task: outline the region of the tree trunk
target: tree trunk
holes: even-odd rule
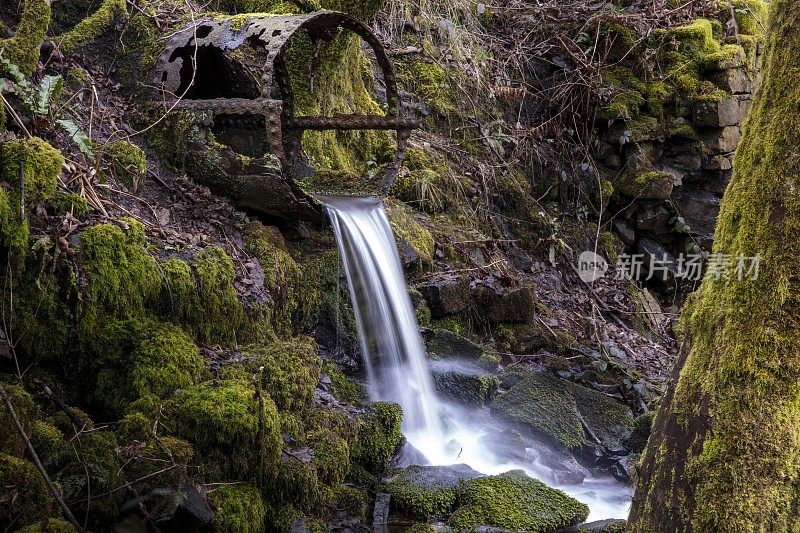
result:
[[[697,532],[800,531],[800,336],[800,0],[773,0],[763,66],[763,80],[743,132],[743,138],[735,159],[735,173],[725,195],[717,224],[714,253],[730,254],[734,266],[739,255],[762,257],[758,279],[739,279],[734,270],[727,280],[707,275],[699,291],[690,299],[681,320],[686,339],[677,371],[654,422],[653,432],[643,456],[631,514],[630,530],[638,532]]]

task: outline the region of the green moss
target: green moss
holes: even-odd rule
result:
[[[213,525],[216,531],[223,533],[259,533],[264,530],[266,519],[266,509],[259,488],[249,484],[235,484],[233,485],[222,485],[212,490],[209,494],[209,500],[214,510]]]
[[[368,396],[366,389],[362,386],[344,375],[334,363],[330,362],[325,365],[324,370],[330,377],[334,396],[341,401],[353,405],[360,405]]]
[[[64,520],[52,518],[50,518],[44,523],[37,523],[29,525],[17,531],[17,533],[76,533],[77,531],[72,524]]]
[[[263,388],[271,397],[280,410],[300,411],[312,401],[315,389],[321,375],[322,362],[316,353],[316,343],[311,339],[304,336],[288,341],[277,341],[263,345],[251,345],[240,350],[246,361],[240,364],[251,374],[261,375],[263,382]]]
[[[523,424],[569,449],[579,448],[586,440],[575,402],[567,390],[566,382],[548,374],[536,374],[528,377],[494,400],[491,408],[510,419]]]
[[[24,200],[29,212],[36,202],[49,199],[55,192],[64,159],[60,152],[45,141],[37,137],[26,139],[13,140],[0,143],[0,158],[3,162],[0,172],[0,180],[13,184],[11,192],[0,186],[0,236],[8,247],[24,251],[26,247],[29,233],[28,220],[32,213],[21,211],[20,170],[24,176]]]
[[[124,317],[132,317],[142,314],[147,304],[154,302],[160,290],[160,277],[155,259],[147,252],[144,226],[138,221],[127,218],[122,218],[119,225],[109,223],[97,225],[84,230],[80,235],[80,256],[87,277],[91,302],[84,302],[95,315],[103,310]]]
[[[342,483],[348,473],[349,465],[349,447],[346,440],[329,429],[320,429],[309,434],[308,439],[314,452],[313,462],[318,478],[321,482],[331,486],[337,486]]]
[[[164,398],[177,389],[189,387],[197,382],[204,373],[204,365],[198,349],[191,338],[179,328],[169,323],[160,323],[150,319],[112,322],[96,333],[96,340],[89,343],[97,355],[93,362],[99,369],[95,397],[115,413],[123,413],[129,404],[141,397],[150,396]]]
[[[213,246],[204,249],[197,255],[193,263],[193,268],[197,284],[199,300],[207,318],[193,324],[197,329],[198,338],[207,341],[214,339],[218,341],[234,339],[238,328],[243,324],[245,317],[243,309],[238,299],[233,283],[236,276],[232,259],[221,248]]]
[[[396,179],[390,192],[397,198],[419,210],[432,214],[443,212],[453,200],[454,192],[449,190],[446,179],[452,172],[444,161],[434,161],[430,155],[421,150],[412,148],[406,150],[404,158],[405,171],[401,172]]]
[[[118,489],[122,485],[121,466],[116,456],[117,442],[113,434],[100,430],[81,433],[70,440],[70,445],[64,447],[51,458],[50,465],[55,474],[53,482],[62,489],[62,498],[71,504],[71,509],[76,516],[89,516],[88,529],[99,530],[106,524],[114,523],[123,495]],[[70,429],[69,435],[75,435],[74,429]],[[102,498],[97,496],[104,493]]]
[[[374,403],[370,412],[358,419],[357,426],[358,440],[351,449],[351,461],[365,466],[371,473],[380,474],[386,471],[392,458],[403,441],[401,429],[402,417],[402,409],[397,404],[383,403]]]
[[[24,6],[20,21],[16,28],[14,37],[7,39],[0,39],[0,48],[3,52],[3,57],[19,68],[27,77],[33,73],[38,63],[40,55],[40,49],[45,37],[50,22],[51,12],[50,2],[46,0],[25,0]]]
[[[672,175],[668,173],[654,170],[645,170],[638,172],[624,174],[620,180],[615,183],[615,190],[620,193],[636,198],[645,199],[669,199],[671,195],[673,187],[674,179]]]
[[[171,432],[192,442],[202,454],[215,449],[221,451],[228,459],[227,471],[231,476],[248,479],[259,478],[277,467],[281,449],[280,426],[277,410],[273,401],[263,393],[259,396],[249,382],[238,380],[228,380],[217,382],[208,382],[182,390],[165,404],[165,410],[171,414],[169,422]]]
[[[30,439],[33,446],[42,461],[46,464],[50,457],[58,452],[64,444],[64,437],[59,429],[52,425],[42,420],[37,420],[34,424],[31,432]]]
[[[433,525],[424,523],[414,523],[411,527],[407,529],[407,533],[435,533],[438,531]]]
[[[720,45],[714,34],[714,26],[710,20],[702,18],[698,18],[687,25],[669,29],[667,33],[679,43],[681,53],[682,52],[693,56],[701,54],[709,54],[719,51]]]
[[[549,533],[577,524],[585,520],[589,512],[588,507],[559,491],[548,487],[539,481],[528,477],[521,471],[514,471],[496,476],[473,479],[459,498],[459,507],[449,520],[449,524],[456,529],[469,530],[480,525],[498,527],[514,531],[525,531],[533,533]]]
[[[383,114],[383,110],[373,97],[373,79],[371,67],[360,48],[360,38],[349,32],[341,32],[318,50],[304,34],[294,38],[285,52],[297,115],[370,114]],[[393,155],[390,137],[384,132],[374,131],[362,131],[340,132],[334,131],[318,132],[308,131],[303,136],[303,147],[316,169],[340,172],[345,175],[366,176],[373,167],[391,162]],[[309,76],[309,65],[317,65],[313,75]]]
[[[49,517],[52,504],[52,498],[45,485],[41,475],[33,463],[4,453],[0,453],[0,477],[3,481],[0,485],[0,499],[4,504],[0,509],[0,522],[7,524],[20,523],[27,523]]]
[[[9,396],[19,419],[27,434],[30,435],[38,415],[38,408],[31,397],[23,387],[18,385],[2,385]],[[10,414],[3,402],[0,406],[0,448],[3,452],[21,456],[25,449],[25,444],[18,432]]]
[[[300,304],[299,299],[300,269],[288,251],[282,235],[277,228],[265,226],[259,222],[251,222],[244,227],[243,236],[246,251],[258,258],[265,274],[264,283],[272,298],[271,312],[273,325],[277,332],[283,334],[291,333],[293,326],[293,318],[298,311]]]
[[[450,86],[448,74],[440,65],[418,59],[402,59],[397,62],[398,81],[404,88],[422,97],[426,103],[445,113],[454,112],[458,109],[453,100],[453,90]]]
[[[125,0],[104,0],[98,9],[80,22],[70,31],[59,36],[55,39],[60,48],[64,53],[68,54],[87,44],[101,35],[101,34],[110,29],[114,21],[121,16],[127,14],[126,4]]]
[[[720,8],[720,19],[723,24],[727,23],[731,17],[731,11],[730,7],[732,3],[733,10],[739,33],[748,36],[759,36],[764,34],[766,29],[768,13],[768,4],[762,0],[735,0],[732,2],[721,2]]]
[[[134,192],[138,191],[146,176],[147,170],[147,163],[145,154],[140,148],[127,141],[122,140],[111,143],[103,147],[103,154],[108,160],[116,178],[123,182]]]
[[[87,200],[79,194],[73,193],[64,193],[56,192],[49,201],[49,205],[51,205],[57,214],[63,214],[70,213],[77,219],[83,218],[88,214],[91,209]]]
[[[387,214],[402,258],[408,263],[412,263],[422,268],[426,268],[432,264],[435,244],[434,239],[429,230],[422,225],[414,216],[412,211],[401,204],[391,204],[387,204]]]

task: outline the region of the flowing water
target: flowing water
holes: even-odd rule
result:
[[[358,328],[370,394],[374,400],[396,402],[404,409],[403,431],[408,442],[423,455],[427,464],[440,465],[464,463],[484,474],[497,474],[520,467],[530,475],[551,485],[552,471],[535,460],[514,463],[496,459],[482,446],[481,437],[496,431],[497,425],[484,410],[470,410],[440,401],[435,393],[424,346],[409,295],[394,237],[381,201],[375,198],[353,197],[323,197],[319,199],[326,207],[336,236],[348,282]],[[591,507],[590,520],[626,517],[630,501],[630,488],[609,478],[587,478],[582,484],[557,487]]]

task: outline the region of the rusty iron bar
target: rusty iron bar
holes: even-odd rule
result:
[[[314,116],[307,116],[295,117],[285,122],[284,126],[289,129],[308,130],[397,130],[414,129],[419,127],[419,121],[412,119],[398,119],[377,115],[335,115],[330,117]]]

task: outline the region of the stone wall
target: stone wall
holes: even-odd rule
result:
[[[650,256],[665,257],[676,267],[674,260],[678,255],[710,251],[721,198],[732,176],[733,156],[740,138],[741,126],[750,108],[760,69],[761,47],[758,40],[748,41],[749,48],[736,44],[733,36],[731,44],[722,44],[724,52],[716,61],[703,61],[697,72],[700,84],[708,88],[704,96],[681,100],[680,87],[672,103],[661,116],[646,115],[612,120],[600,127],[600,140],[596,152],[600,176],[613,185],[614,194],[606,210],[606,219],[626,246],[627,253],[644,255],[646,265]]]

